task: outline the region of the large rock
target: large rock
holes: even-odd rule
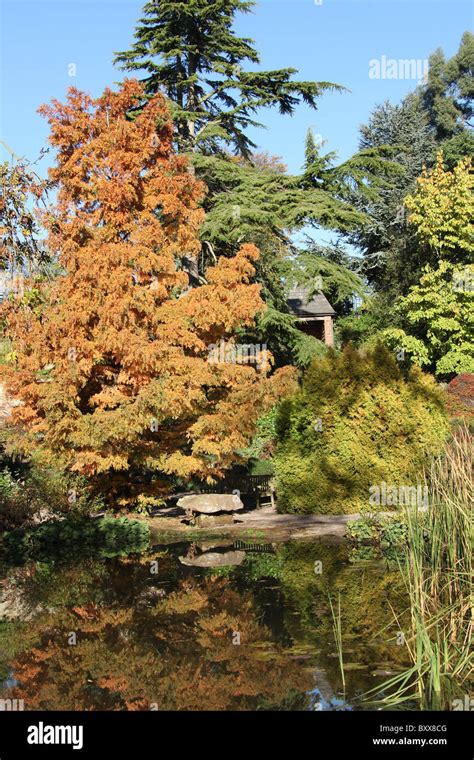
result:
[[[219,527],[227,525],[234,525],[235,516],[232,514],[220,514],[208,515],[210,514],[199,514],[196,519],[196,523],[199,527],[206,528]]]
[[[205,514],[211,514],[219,512],[231,512],[243,509],[244,506],[240,498],[237,494],[199,494],[182,497],[178,500],[177,505],[188,512],[193,512]]]
[[[231,551],[226,553],[208,552],[195,557],[179,557],[179,561],[184,565],[192,567],[213,568],[234,565],[240,565],[245,559],[245,551]]]

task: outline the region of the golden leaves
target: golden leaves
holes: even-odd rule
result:
[[[41,448],[53,462],[60,458],[71,470],[90,475],[128,469],[145,463],[166,473],[183,476],[218,477],[233,463],[253,432],[259,413],[292,384],[289,371],[270,378],[271,356],[265,368],[250,364],[209,362],[209,346],[221,340],[232,341],[236,330],[254,324],[255,316],[265,308],[258,285],[252,282],[259,253],[255,246],[245,243],[233,257],[222,257],[206,272],[207,284],[188,290],[188,277],[179,263],[200,251],[198,232],[204,216],[199,204],[205,190],[189,170],[185,157],[173,155],[171,119],[162,95],[151,98],[132,122],[128,117],[129,109],[145,100],[141,84],[127,79],[117,92],[108,89],[97,100],[71,87],[64,105],[56,101],[40,109],[52,128],[50,140],[57,150],[57,161],[49,176],[58,188],[55,210],[43,218],[50,248],[57,251],[65,274],[41,293],[41,309],[16,301],[7,312],[8,332],[16,351],[16,364],[7,369],[7,383],[24,404],[15,411],[16,439],[25,448]],[[41,374],[43,366],[52,366],[46,377]]]

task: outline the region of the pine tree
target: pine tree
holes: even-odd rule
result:
[[[457,53],[447,61],[442,50],[438,49],[430,56],[429,61],[427,84],[422,88],[424,105],[430,116],[431,124],[436,131],[438,141],[442,141],[460,134],[472,126],[472,119],[474,115],[474,35],[466,31],[463,36]]]
[[[135,41],[130,49],[116,54],[114,61],[127,71],[144,71],[148,74],[143,80],[146,92],[151,95],[162,89],[170,100],[173,119],[176,126],[179,151],[199,151],[212,155],[224,149],[249,158],[255,145],[246,133],[249,126],[260,126],[254,119],[255,112],[261,107],[277,107],[282,114],[291,114],[301,100],[316,109],[316,100],[325,90],[343,89],[332,83],[295,81],[293,77],[296,72],[293,68],[265,71],[245,70],[248,64],[257,66],[260,60],[252,39],[237,36],[232,28],[237,13],[250,13],[255,3],[251,0],[159,0],[146,3],[135,31]]]
[[[317,145],[311,127],[307,133],[305,145],[305,160],[303,170],[303,183],[311,187],[315,187],[327,185],[327,180],[331,174],[330,170],[333,165],[336,156],[335,152],[331,152],[325,155],[321,155],[320,150],[321,146]]]
[[[301,101],[316,109],[318,97],[326,90],[344,90],[340,86],[326,82],[300,82],[293,79],[296,71],[290,68],[268,71],[252,71],[248,68],[259,64],[259,56],[251,39],[236,36],[233,26],[237,13],[250,13],[254,3],[247,0],[190,0],[183,2],[161,0],[147,4],[135,32],[135,42],[129,50],[116,54],[115,62],[125,69],[144,72],[144,85],[148,95],[162,89],[169,99],[175,127],[175,138],[179,152],[190,153],[196,176],[206,184],[208,191],[203,201],[206,217],[201,233],[203,248],[199,261],[190,262],[195,275],[194,282],[206,280],[206,270],[220,254],[231,255],[244,242],[256,242],[261,252],[257,265],[257,279],[262,285],[262,296],[270,308],[260,323],[263,332],[256,336],[271,344],[281,361],[298,358],[294,350],[297,332],[287,308],[281,269],[295,254],[294,233],[308,226],[347,233],[364,224],[364,215],[352,205],[354,187],[363,193],[369,176],[377,186],[377,173],[387,171],[379,154],[366,151],[339,166],[335,166],[335,153],[320,156],[314,142],[303,175],[291,175],[262,166],[254,151],[255,145],[247,134],[249,126],[258,126],[253,117],[259,108],[277,107],[281,114],[291,114]],[[282,344],[275,345],[275,335]]]
[[[457,53],[448,61],[440,49],[430,56],[427,81],[397,105],[386,102],[375,108],[368,123],[361,127],[360,152],[390,149],[392,162],[399,166],[400,172],[377,188],[369,180],[369,189],[374,191],[371,197],[367,192],[367,187],[359,186],[352,201],[358,210],[364,212],[369,220],[367,224],[348,236],[349,240],[362,251],[364,262],[363,271],[381,301],[381,312],[388,316],[387,305],[400,295],[406,295],[411,287],[418,281],[424,267],[429,260],[426,249],[421,249],[409,225],[404,204],[404,198],[415,190],[417,178],[436,163],[437,151],[442,148],[445,166],[452,170],[464,156],[474,155],[474,139],[470,125],[472,118],[474,51],[474,36],[467,31],[463,36]]]
[[[391,176],[385,176],[387,181],[356,190],[354,203],[358,209],[366,214],[369,222],[348,237],[363,252],[363,272],[376,291],[386,293],[389,300],[407,291],[418,279],[424,263],[420,256],[414,237],[407,225],[407,216],[404,206],[404,198],[415,186],[417,177],[421,174],[423,166],[430,166],[433,162],[436,144],[434,132],[429,123],[429,118],[417,94],[410,94],[398,106],[387,102],[376,107],[371,115],[369,122],[361,127],[360,152],[390,150],[391,163],[399,169]],[[372,190],[372,195],[367,193],[367,189]]]
[[[314,136],[313,131],[310,127],[307,132],[306,138],[305,149],[305,168],[307,168],[317,160],[319,153]]]
[[[264,308],[259,285],[251,282],[259,251],[251,244],[242,245],[234,256],[222,257],[207,273],[208,284],[190,290],[182,264],[183,252],[199,254],[198,232],[205,213],[197,206],[204,189],[188,170],[187,159],[172,152],[173,128],[162,94],[152,97],[135,120],[127,119],[132,106],[143,101],[143,89],[135,80],[126,80],[117,93],[108,89],[96,101],[72,87],[64,104],[54,101],[40,110],[51,126],[50,142],[57,150],[56,164],[50,171],[50,181],[58,188],[56,207],[44,217],[50,250],[59,251],[59,262],[65,272],[33,299],[29,293],[6,306],[7,334],[14,344],[13,364],[1,368],[11,393],[22,402],[15,410],[10,445],[23,453],[39,450],[44,457],[90,477],[146,467],[163,478],[173,476],[206,478],[219,477],[238,458],[256,424],[256,409],[273,402],[280,380],[284,387],[290,374],[284,370],[268,379],[272,357],[263,357],[261,365],[209,360],[209,347],[222,341],[233,343],[237,330],[253,324],[256,314]]]

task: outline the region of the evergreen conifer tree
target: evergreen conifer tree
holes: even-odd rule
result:
[[[249,126],[259,125],[254,118],[256,111],[263,107],[277,107],[282,114],[292,114],[298,103],[303,101],[315,109],[318,96],[326,90],[344,89],[329,82],[296,81],[292,78],[297,72],[292,67],[268,71],[247,70],[248,64],[258,66],[260,59],[252,39],[237,36],[232,26],[238,13],[250,13],[255,3],[251,0],[153,0],[145,5],[135,32],[135,41],[130,49],[116,54],[115,61],[125,70],[147,72],[143,82],[146,92],[151,96],[161,89],[171,101],[179,150],[190,151],[199,150],[206,154],[214,154],[224,149],[249,158],[255,145],[246,132]]]

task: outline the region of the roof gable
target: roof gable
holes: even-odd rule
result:
[[[306,318],[328,316],[334,316],[336,312],[322,292],[317,292],[310,300],[308,297],[309,289],[302,286],[298,286],[290,290],[287,296],[287,303],[290,310],[294,315],[301,318]]]

